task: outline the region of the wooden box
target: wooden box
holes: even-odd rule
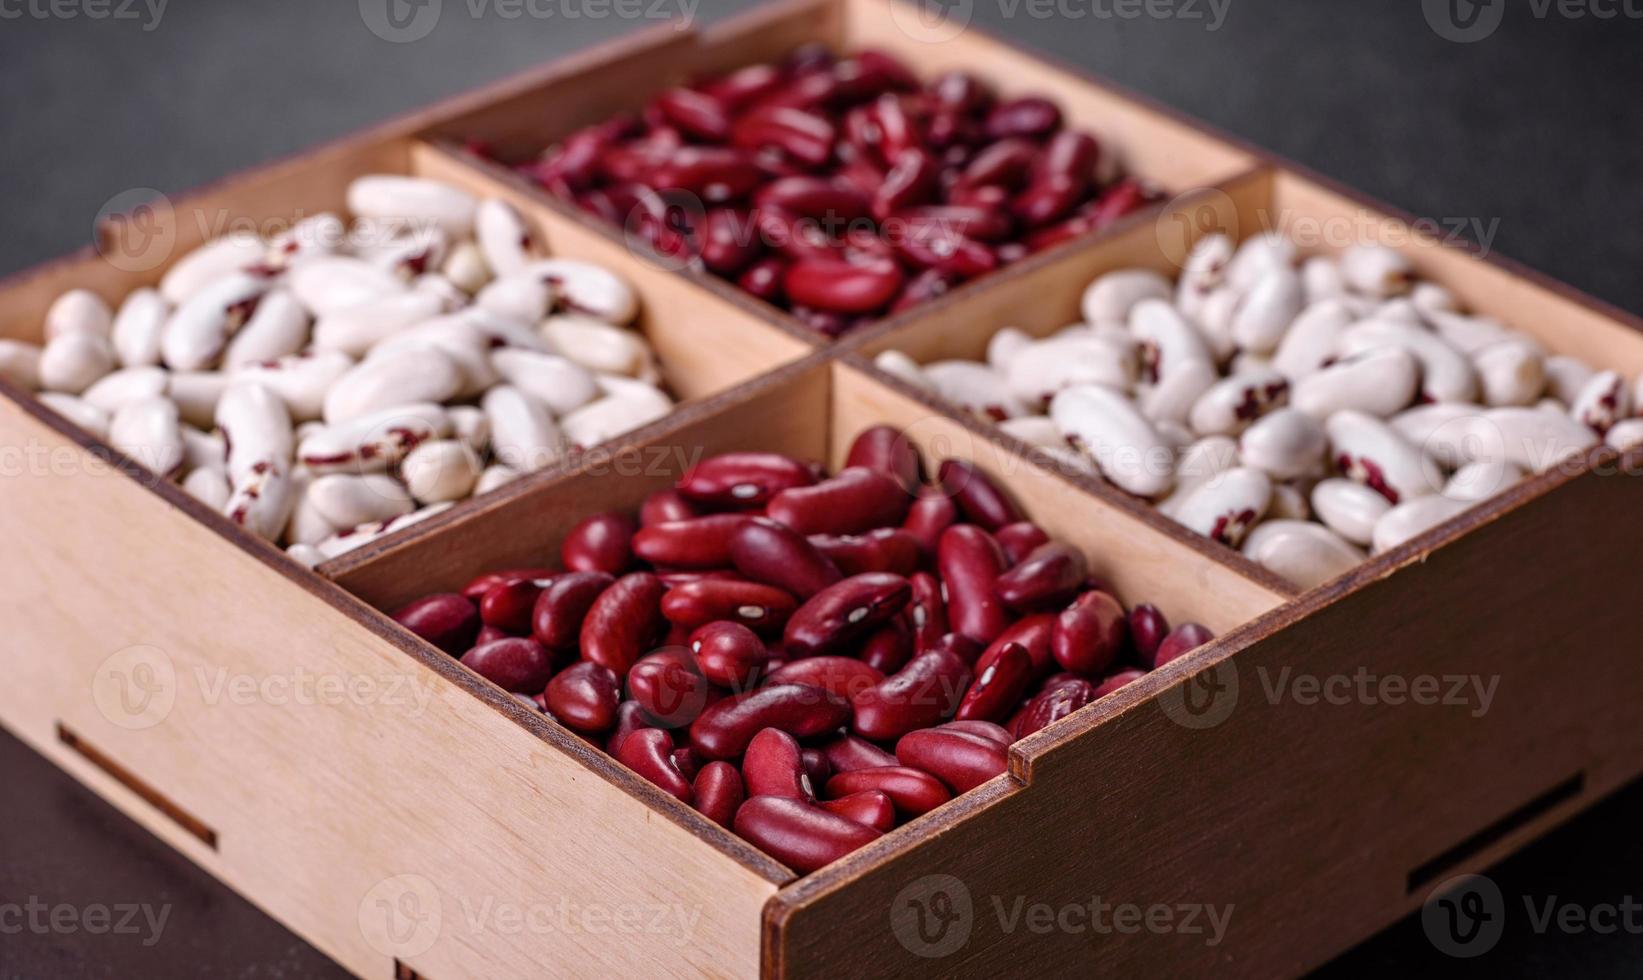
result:
[[[873,0],[803,0],[766,7],[703,34],[659,29],[176,201],[175,246],[189,248],[196,212],[274,219],[336,206],[350,177],[371,170],[426,173],[509,197],[543,227],[552,250],[618,264],[642,292],[649,333],[687,405],[601,454],[542,472],[309,572],[12,389],[0,386],[0,449],[16,469],[0,490],[0,612],[13,631],[0,723],[349,969],[365,977],[502,975],[961,976],[1085,973],[1291,975],[1313,967],[1416,907],[1449,876],[1484,867],[1639,774],[1643,743],[1629,710],[1643,694],[1629,627],[1630,572],[1643,545],[1641,460],[1597,452],[1580,469],[1544,475],[1304,596],[1234,555],[875,372],[865,355],[894,346],[919,356],[970,355],[1005,321],[1041,333],[1069,321],[1081,286],[1101,270],[1138,263],[1166,269],[1206,227],[1248,234],[1275,220],[1341,220],[1392,233],[1408,220],[1113,90],[970,32],[935,40],[907,30],[913,9]],[[1051,534],[1079,544],[1124,596],[1209,625],[1219,639],[1013,747],[1009,772],[823,870],[800,878],[398,627],[379,611],[487,568],[545,560],[580,516],[636,502],[702,454],[770,448],[838,464],[854,433],[877,422],[902,426],[929,456],[969,458],[994,475]],[[678,74],[758,60],[811,40],[895,49],[926,73],[957,64],[993,75],[1007,91],[1046,90],[1121,144],[1133,167],[1185,196],[1091,239],[1070,243],[824,350],[787,320],[724,287],[672,272],[512,178],[450,149],[457,137],[541,139],[522,122],[567,129],[631,105]],[[1643,366],[1637,323],[1517,268],[1433,242],[1408,246],[1423,273],[1562,350],[1633,373]],[[54,295],[83,284],[114,298],[157,277],[83,254],[10,281],[0,293],[0,335],[30,338]],[[1437,704],[1390,696],[1426,679],[1437,683]],[[1344,699],[1318,695],[1364,675],[1375,682]]]

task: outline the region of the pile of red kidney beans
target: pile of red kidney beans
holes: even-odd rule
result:
[[[875,50],[842,57],[810,45],[777,64],[757,65],[664,92],[640,112],[577,131],[520,169],[548,191],[630,231],[669,259],[700,265],[833,337],[873,318],[901,311],[1044,248],[1105,226],[1160,196],[1134,179],[1119,178],[1117,158],[1088,133],[1065,129],[1059,106],[1041,96],[1000,100],[985,82],[967,73],[948,73],[924,86],[902,62]]]
[[[897,430],[879,426],[860,434],[839,474],[775,453],[732,453],[700,461],[673,487],[646,498],[637,518],[612,512],[582,520],[562,542],[563,571],[530,567],[482,574],[461,591],[422,598],[395,614],[401,624],[612,755],[634,771],[800,872],[814,870],[1005,771],[1009,746],[1212,638],[1196,623],[1171,629],[1155,606],[1128,610],[1090,574],[1082,551],[1051,540],[980,469],[949,458],[929,485],[918,452]]]

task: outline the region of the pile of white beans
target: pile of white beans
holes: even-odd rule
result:
[[[1265,233],[1235,247],[1226,236],[1207,236],[1194,247],[1176,284],[1150,269],[1122,270],[1097,278],[1081,298],[1084,320],[1041,340],[1009,327],[992,337],[984,363],[955,360],[920,365],[897,351],[879,355],[878,367],[957,404],[1072,466],[1094,471],[1183,525],[1235,548],[1301,587],[1315,586],[1539,472],[1606,441],[1623,450],[1643,445],[1642,384],[1547,351],[1536,340],[1488,317],[1467,315],[1448,289],[1418,279],[1401,253],[1379,246],[1354,246],[1337,257],[1301,258],[1292,241]]]
[[[649,423],[671,411],[649,344],[630,326],[639,308],[631,285],[603,266],[544,255],[541,242],[514,207],[434,180],[374,174],[353,181],[346,194],[353,225],[328,212],[305,218],[276,235],[235,234],[211,241],[174,262],[155,288],[138,289],[113,310],[98,294],[79,288],[59,296],[44,318],[44,346],[0,340],[0,375],[115,448],[312,566],[564,457]]]

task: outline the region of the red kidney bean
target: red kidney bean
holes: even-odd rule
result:
[[[782,208],[795,214],[821,222],[823,228],[839,227],[866,217],[870,210],[870,202],[861,192],[850,186],[814,177],[802,176],[780,179],[765,185],[756,196],[756,203],[761,207]]]
[[[1168,621],[1157,607],[1149,603],[1140,603],[1129,612],[1129,629],[1136,661],[1144,666],[1155,663],[1157,651],[1170,631]]]
[[[471,646],[480,646],[498,640],[510,638],[511,634],[495,627],[486,625],[482,627],[476,636]]]
[[[807,873],[817,870],[879,838],[882,834],[877,830],[807,802],[779,797],[759,797],[745,801],[737,811],[733,824],[735,832],[799,873]]]
[[[1037,155],[1037,146],[1027,139],[1012,138],[996,141],[976,154],[965,168],[955,184],[956,190],[991,186],[1014,188],[1020,186],[1030,169]]]
[[[1025,521],[1020,521],[1005,526],[994,532],[994,536],[1005,553],[1008,564],[1012,569],[1021,563],[1033,550],[1051,541],[1048,534],[1035,524]]]
[[[785,271],[783,282],[784,292],[795,303],[829,312],[849,314],[869,314],[887,306],[897,295],[905,278],[894,263],[884,261],[858,262],[817,257],[798,260]]]
[[[719,508],[752,509],[763,507],[781,492],[791,488],[811,486],[816,476],[804,462],[780,454],[757,452],[737,452],[714,456],[695,465],[678,482],[676,490],[687,499],[696,503]]]
[[[711,272],[726,277],[734,277],[750,267],[763,253],[763,245],[758,236],[752,215],[729,208],[720,207],[709,210],[704,217],[701,239],[701,256],[703,263]]]
[[[881,528],[858,535],[810,535],[811,543],[847,576],[871,572],[885,572],[905,576],[914,573],[922,558],[922,550],[916,537],[901,528]]]
[[[730,564],[729,543],[731,533],[749,519],[747,515],[732,513],[710,515],[689,520],[663,523],[643,528],[634,535],[631,545],[635,554],[649,563],[674,568],[707,570],[724,568]]]
[[[905,578],[885,573],[869,573],[842,580],[813,595],[790,618],[784,632],[784,648],[790,656],[800,658],[834,653],[849,647],[900,611],[910,599],[911,591]]]
[[[497,586],[484,594],[479,603],[480,616],[485,624],[510,635],[521,636],[531,632],[533,610],[538,598],[552,579],[519,580]]]
[[[998,265],[996,255],[986,246],[966,238],[950,227],[940,226],[909,226],[906,233],[892,236],[891,241],[898,255],[908,263],[920,269],[936,269],[950,278],[961,281],[977,277],[993,270]]]
[[[903,765],[928,773],[939,779],[956,794],[961,794],[1005,772],[1008,767],[1008,749],[995,741],[951,728],[934,728],[909,733],[897,741],[895,755]]]
[[[1034,179],[1053,177],[1082,181],[1088,184],[1095,176],[1101,156],[1100,144],[1091,135],[1075,131],[1065,130],[1055,134],[1046,144],[1042,153],[1035,162],[1032,172]]]
[[[922,770],[899,764],[897,765],[854,770],[836,774],[827,782],[826,795],[833,799],[856,793],[875,790],[885,793],[891,800],[898,814],[905,818],[916,817],[936,808],[951,799],[951,793],[938,778]]]
[[[746,690],[766,667],[770,660],[770,654],[765,645],[750,629],[738,623],[727,621],[709,622],[696,630],[689,636],[688,645],[702,674],[719,686],[739,691]]]
[[[675,748],[671,754],[671,760],[680,773],[688,780],[694,780],[699,771],[701,764],[693,749],[687,746]]]
[[[1155,199],[1155,195],[1136,181],[1126,178],[1108,189],[1095,201],[1088,213],[1089,219],[1095,229],[1104,228],[1125,216],[1139,210]]]
[[[531,620],[531,634],[549,650],[574,650],[579,641],[583,622],[595,602],[616,580],[610,573],[585,570],[557,576],[536,598]]]
[[[855,658],[839,656],[817,656],[794,661],[785,665],[770,675],[769,681],[773,684],[800,684],[818,688],[848,699],[882,682],[885,675],[879,670]]]
[[[681,191],[694,196],[709,205],[722,205],[746,196],[758,187],[764,176],[752,159],[740,150],[722,147],[703,147],[687,146],[673,152],[648,175],[649,183],[660,191]]]
[[[1093,699],[1097,700],[1115,691],[1144,676],[1146,672],[1138,670],[1127,669],[1114,672],[1102,680],[1093,693]]]
[[[747,797],[774,796],[811,801],[815,799],[815,791],[804,767],[799,744],[790,734],[774,728],[767,728],[758,732],[748,744],[742,764],[742,771]]]
[[[702,756],[709,759],[733,758],[742,754],[755,734],[765,728],[778,728],[800,738],[823,734],[841,727],[850,719],[850,702],[817,688],[792,684],[778,684],[722,699],[709,706],[690,727],[691,745]]]
[[[837,132],[833,124],[823,116],[800,107],[772,105],[754,111],[737,119],[732,128],[731,139],[735,146],[753,150],[775,148],[802,164],[811,167],[823,166],[832,158]]]
[[[895,314],[927,302],[948,292],[958,282],[957,278],[937,268],[930,268],[920,272],[906,283],[891,308],[891,313]]]
[[[1087,562],[1082,550],[1057,542],[1048,542],[1033,550],[1026,558],[999,577],[997,584],[997,595],[1006,605],[1019,612],[1039,611],[1063,605],[1078,596],[1088,573]]]
[[[936,727],[936,730],[946,731],[948,730],[960,732],[994,742],[1006,748],[1013,744],[1014,739],[1002,725],[980,720],[955,720]]]
[[[394,613],[393,618],[411,632],[448,654],[458,656],[474,646],[481,624],[479,612],[474,603],[464,596],[452,593],[443,593],[428,596],[410,603]]]
[[[872,743],[851,735],[845,735],[823,745],[821,749],[832,770],[836,773],[883,766],[893,766],[899,764],[895,757]]]
[[[544,568],[523,568],[483,573],[472,580],[460,591],[462,595],[476,603],[480,601],[486,593],[497,586],[521,580],[544,580],[552,578],[557,574],[552,570]]]
[[[729,138],[731,126],[727,106],[712,95],[687,88],[676,88],[663,93],[655,99],[655,105],[669,122],[691,136],[710,142],[724,142]]]
[[[987,648],[969,637],[954,633],[949,633],[937,639],[929,648],[919,651],[920,655],[935,652],[949,653],[957,657],[967,665],[974,666]]]
[[[729,829],[744,798],[741,773],[730,763],[722,761],[712,761],[702,766],[694,779],[693,786],[694,805],[706,818]]]
[[[773,304],[779,303],[784,299],[783,282],[788,264],[780,258],[768,257],[756,262],[745,271],[737,281],[739,286],[757,298]]]
[[[710,81],[701,86],[702,91],[722,105],[733,114],[777,90],[786,82],[787,76],[783,70],[773,65],[754,65]]]
[[[626,572],[633,563],[632,539],[636,531],[633,521],[625,515],[615,512],[595,515],[580,522],[566,536],[561,548],[561,559],[566,569],[573,572],[604,572],[617,577]]]
[[[673,729],[687,725],[697,718],[711,700],[710,684],[688,650],[664,648],[641,658],[628,673],[626,680],[628,697],[642,706],[653,723],[663,728]]]
[[[804,601],[843,578],[839,570],[800,533],[775,521],[754,519],[737,528],[730,536],[728,544],[731,560],[738,571],[753,581],[779,588]]]
[[[1086,180],[1057,176],[1046,176],[1035,180],[1011,201],[1011,211],[1026,229],[1036,229],[1065,218],[1088,196],[1089,185]]]
[[[900,151],[889,161],[891,165],[882,182],[875,191],[871,204],[872,213],[882,222],[906,208],[933,203],[940,189],[940,163],[929,151],[918,147],[908,147]]]
[[[822,801],[818,805],[830,812],[883,832],[893,829],[895,821],[895,809],[889,796],[880,790],[868,790],[847,795],[834,800]]]
[[[661,729],[651,728],[637,731],[629,735],[619,747],[616,757],[623,764],[664,791],[688,805],[694,801],[691,782],[673,760],[674,747],[672,737]]]
[[[905,226],[904,234],[916,236],[930,228],[947,229],[966,238],[981,242],[1002,243],[1015,233],[1014,222],[1004,209],[1008,202],[1007,192],[998,187],[981,187],[954,194],[977,203],[917,207],[904,210],[896,218]]]
[[[640,509],[640,527],[651,527],[659,524],[693,519],[702,515],[700,511],[673,487],[655,492],[646,497]]]
[[[918,449],[906,435],[892,426],[878,425],[863,430],[853,440],[846,461],[846,467],[863,467],[885,473],[893,477],[910,494],[916,492],[923,483],[923,463]]]
[[[1065,670],[1088,677],[1097,675],[1108,668],[1124,649],[1128,633],[1128,620],[1122,607],[1111,595],[1100,591],[1092,591],[1084,594],[1056,617],[1053,649],[1056,660]]]
[[[1008,624],[1008,617],[996,594],[996,582],[1005,569],[1005,556],[994,540],[985,530],[973,525],[954,525],[943,533],[938,546],[937,560],[941,578],[946,588],[948,617],[952,630],[986,645],[999,635]]]
[[[596,599],[585,617],[580,635],[580,644],[583,658],[624,675],[643,652],[647,650],[666,632],[667,624],[660,612],[660,603],[666,588],[655,575],[638,571],[618,579]]]
[[[779,589],[758,583],[726,579],[705,579],[673,585],[662,600],[661,612],[674,625],[693,629],[721,620],[738,623],[764,635],[778,635],[798,605],[793,596]]]
[[[1152,663],[1154,670],[1211,641],[1215,637],[1208,629],[1197,623],[1185,623],[1176,627],[1170,632],[1159,646]]]
[[[801,753],[801,759],[805,772],[809,779],[812,787],[825,786],[826,781],[831,777],[833,770],[824,753],[815,748],[804,748]]]
[[[941,489],[949,495],[968,519],[988,531],[994,531],[1024,519],[1018,507],[985,472],[971,462],[957,459],[947,459],[940,465],[938,479]]]
[[[924,487],[910,506],[907,518],[903,521],[903,529],[913,534],[918,540],[927,557],[934,557],[937,552],[941,535],[958,520],[958,507],[947,494],[935,487]]]
[[[929,91],[939,104],[962,113],[973,114],[984,112],[992,107],[994,96],[989,85],[973,75],[959,71],[950,71],[936,78],[929,86]]]
[[[917,656],[899,671],[876,686],[860,693],[851,700],[854,710],[853,731],[862,737],[878,741],[891,741],[910,731],[932,725],[952,715],[970,682],[970,667],[961,657],[948,651],[934,650]]]
[[[1011,643],[1006,645],[984,666],[978,663],[975,679],[964,696],[954,716],[957,720],[984,720],[993,721],[1006,719],[1019,703],[1033,677],[1033,662],[1025,648],[1018,644]]]
[[[1095,686],[1079,678],[1045,690],[1031,700],[1016,724],[1015,735],[1019,738],[1025,738],[1081,708],[1095,700]]]
[[[927,572],[919,572],[909,577],[911,597],[908,609],[910,624],[914,633],[914,648],[921,652],[931,646],[942,636],[948,633],[948,626],[946,610],[941,583],[932,575]]]
[[[510,692],[534,694],[543,690],[552,674],[552,659],[548,651],[533,639],[510,637],[473,648],[461,657],[462,663],[496,685]]]
[[[634,732],[652,726],[647,712],[636,701],[622,701],[616,710],[616,721],[605,743],[605,748],[608,754],[615,756],[625,738]],[[541,709],[547,711],[545,696],[539,696]]]
[[[996,661],[1006,646],[1019,645],[1028,655],[1032,666],[1031,675],[1034,680],[1045,678],[1058,667],[1052,650],[1057,615],[1050,613],[1040,613],[1027,616],[1010,625],[986,649],[975,662],[974,667],[978,674]]]
[[[597,734],[609,731],[617,722],[621,694],[618,676],[610,669],[589,661],[581,661],[560,672],[546,685],[545,700],[547,710],[562,724],[579,732]]]
[[[915,647],[912,631],[905,618],[900,616],[893,618],[869,635],[863,643],[859,655],[861,662],[884,674],[894,673],[902,668],[914,655]]]
[[[910,507],[910,498],[893,477],[883,472],[863,467],[846,467],[836,476],[811,485],[784,490],[770,499],[767,511],[770,518],[804,535],[839,535],[858,534],[901,523]]]
[[[1024,97],[997,105],[988,115],[985,124],[985,132],[990,139],[999,140],[1021,137],[1037,139],[1051,135],[1060,128],[1062,120],[1060,109],[1050,100],[1039,97]]]

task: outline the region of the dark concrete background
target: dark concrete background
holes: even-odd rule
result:
[[[1210,0],[1175,0],[1176,17],[1120,17],[1127,0],[973,0],[975,22],[1098,72],[1422,216],[1492,228],[1493,248],[1628,309],[1643,310],[1643,213],[1637,176],[1643,161],[1643,4],[1636,0],[1486,0],[1481,10],[1504,12],[1497,31],[1474,44],[1446,40],[1413,0],[1216,0],[1225,16],[1212,32]],[[358,4],[347,0],[284,0],[280,3],[169,0],[159,18],[89,20],[97,0],[57,0],[81,16],[53,18],[46,0],[0,0],[0,272],[14,271],[87,243],[93,218],[108,199],[132,187],[180,191],[639,27],[635,20],[596,16],[598,0],[539,0],[551,16],[508,18],[496,0],[446,0],[435,30],[416,43],[390,44],[368,31]],[[147,948],[138,936],[0,931],[0,977],[336,975],[334,965],[9,737],[0,737],[0,903],[147,904],[171,909],[161,941]],[[1413,917],[1344,956],[1325,972],[1344,978],[1441,969],[1465,976],[1635,976],[1643,955],[1638,933],[1537,932],[1524,908],[1553,898],[1587,908],[1626,901],[1643,875],[1643,788],[1633,787],[1490,872],[1506,897],[1509,927],[1499,945],[1479,959],[1456,960],[1437,952]],[[702,0],[697,16],[714,20],[752,5],[748,0]],[[677,11],[686,0],[645,0]]]

